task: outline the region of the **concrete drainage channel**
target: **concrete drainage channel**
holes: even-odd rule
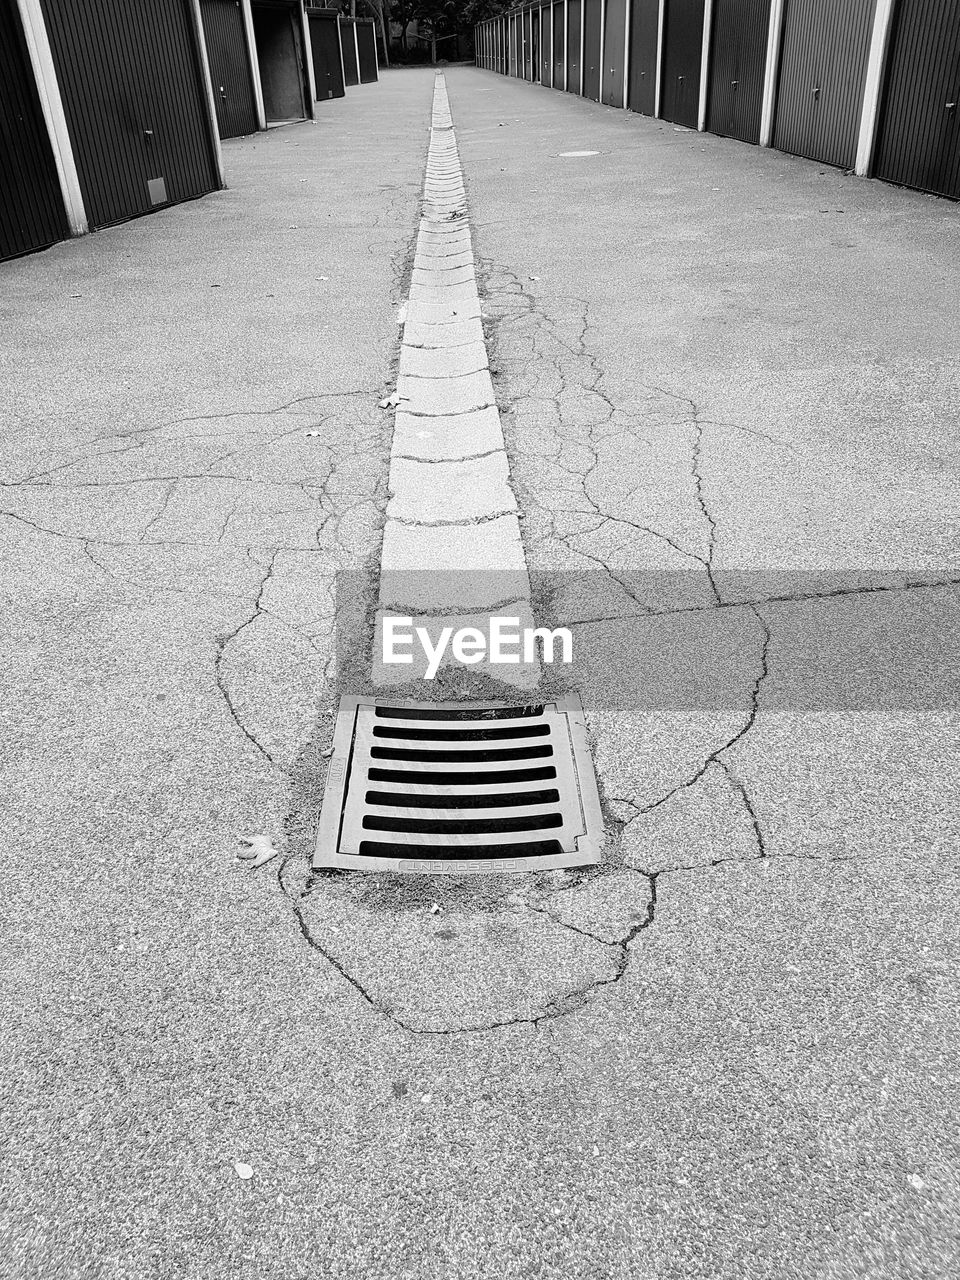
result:
[[[279,873],[304,937],[372,1007],[409,1032],[448,1034],[538,1023],[573,1011],[626,973],[632,942],[653,920],[656,878],[628,866],[604,863],[604,823],[582,707],[576,695],[538,695],[542,666],[533,651],[505,666],[473,651],[455,699],[409,699],[409,690],[430,689],[430,648],[444,632],[478,631],[502,613],[533,629],[531,592],[504,440],[487,358],[463,180],[443,76],[437,75],[420,225],[403,325],[397,389],[384,405],[396,408],[378,595],[374,603],[371,693],[341,698],[311,868],[290,856]],[[388,637],[398,621],[421,631],[424,647],[390,662]]]

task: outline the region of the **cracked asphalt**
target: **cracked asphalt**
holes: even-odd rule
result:
[[[313,832],[337,696],[364,686],[388,500],[392,416],[377,407],[398,379],[397,309],[409,292],[431,118],[433,72],[398,71],[326,108],[321,120],[225,144],[229,191],[0,267],[0,494],[4,849],[1,1211],[3,1274],[27,1278],[649,1277],[653,1280],[945,1280],[958,1272],[957,606],[958,233],[953,205],[467,68],[445,71],[466,191],[486,339],[536,614],[575,629],[575,666],[543,677],[584,697],[609,836],[602,866],[578,873],[468,879],[309,874]],[[339,573],[349,575],[362,617],[351,654],[334,634]],[[479,420],[450,453],[424,444],[423,460],[478,456],[500,445]],[[283,855],[254,873],[236,858],[240,835],[268,833]]]

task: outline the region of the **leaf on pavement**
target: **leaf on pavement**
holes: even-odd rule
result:
[[[240,852],[238,856],[243,860],[248,861],[250,870],[254,870],[278,856],[280,851],[274,847],[269,837],[261,834],[241,837],[241,843],[247,847]]]

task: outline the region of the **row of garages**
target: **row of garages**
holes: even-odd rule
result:
[[[0,260],[222,188],[221,140],[316,115],[316,103],[344,95],[346,87],[378,79],[378,59],[373,22],[343,18],[334,10],[305,6],[302,0],[0,0]]]
[[[960,198],[960,0],[549,0],[517,8],[476,28],[477,62],[483,67],[690,127],[766,146],[944,196]]]

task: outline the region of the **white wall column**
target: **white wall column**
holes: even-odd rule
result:
[[[772,0],[768,32],[768,41],[762,102],[759,146],[772,146],[777,87],[785,9],[785,0]]]
[[[66,119],[47,33],[39,0],[17,0],[29,54],[56,167],[63,203],[71,233],[75,235],[85,234],[89,229]]]
[[[883,75],[892,26],[894,0],[878,0],[866,74],[864,97],[855,166],[855,172],[861,176],[866,176],[871,168],[876,137]]]
[[[563,88],[566,92],[569,87],[569,0],[564,0],[564,64]]]
[[[309,113],[311,118],[315,118],[316,111],[317,89],[316,85],[312,52],[312,41],[309,22],[304,5],[301,4],[300,9],[302,24],[302,34],[308,86],[310,96]]]
[[[259,128],[264,131],[267,127],[259,64],[252,14],[251,0],[240,0],[240,5],[243,21],[249,60],[249,68],[253,89],[255,108]]]
[[[699,102],[698,113],[698,131],[704,131],[706,127],[709,89],[710,56],[711,38],[712,34],[713,0],[705,0],[703,24],[703,37],[701,61]]]
[[[665,0],[659,0],[658,18],[655,92],[654,116],[659,118],[661,113],[662,93],[662,73],[665,20]]]

